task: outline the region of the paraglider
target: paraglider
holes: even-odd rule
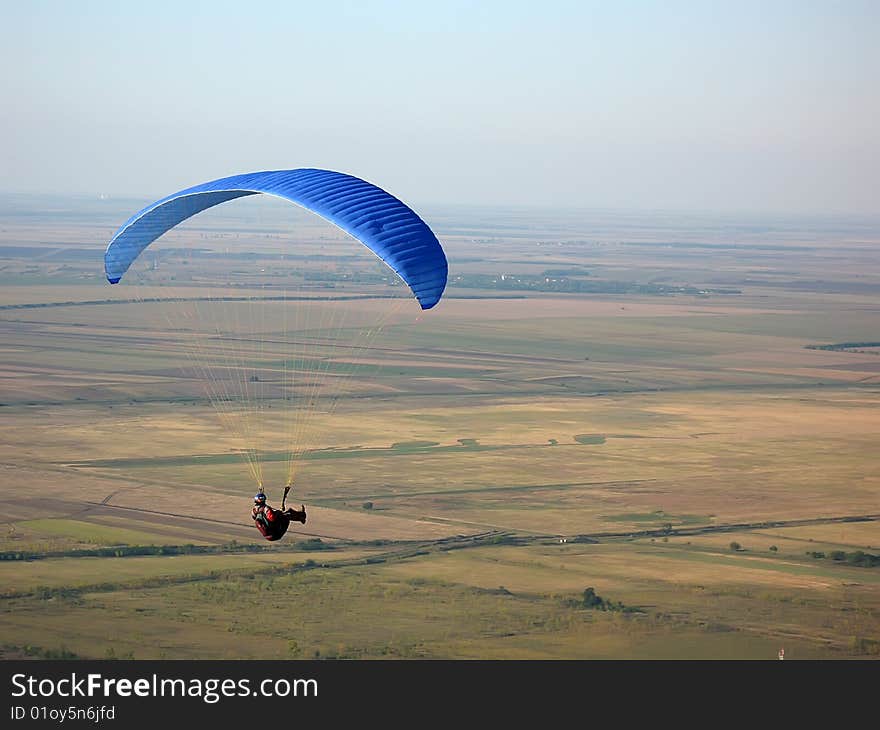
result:
[[[333,392],[338,397],[343,341],[355,327],[339,325],[335,312],[313,325],[299,327],[296,338],[286,331],[289,311],[326,310],[335,305],[321,302],[328,297],[282,297],[265,295],[231,296],[227,289],[214,296],[183,296],[162,292],[157,297],[140,297],[143,302],[203,301],[203,308],[181,319],[187,321],[183,344],[206,383],[205,391],[224,425],[238,436],[252,438],[255,430],[246,409],[265,417],[263,399],[283,399],[296,424],[288,428],[290,454],[285,499],[293,480],[295,461],[308,450],[303,434],[309,415],[301,412],[315,410],[322,391]],[[322,169],[292,169],[239,174],[203,183],[163,197],[135,214],[115,232],[104,254],[105,275],[110,284],[119,284],[149,245],[194,215],[225,202],[261,194],[287,200],[321,216],[363,244],[402,280],[424,311],[432,308],[440,301],[447,283],[447,258],[435,234],[411,208],[381,188],[351,175]],[[291,520],[305,523],[305,510],[276,510],[266,506],[260,457],[265,452],[251,442],[237,449],[247,461],[263,501],[256,503],[252,516],[259,530],[269,541],[281,538]],[[248,324],[219,310],[221,302],[229,306],[244,301],[284,307],[261,319],[252,318]],[[262,338],[251,352],[242,352],[243,330],[249,337],[263,337],[272,316],[285,324],[280,338],[274,330],[271,347]],[[220,323],[234,319],[236,324],[231,337],[221,330]],[[193,327],[201,318],[206,321],[201,334]],[[306,344],[304,353],[294,353],[294,346]],[[205,301],[219,308],[207,313]],[[336,325],[336,333],[329,337],[324,332]],[[268,515],[278,516],[274,526]],[[280,286],[273,279],[272,292]],[[374,334],[376,326],[363,329]],[[223,351],[226,346],[240,349]],[[154,260],[150,273],[157,268]]]
[[[117,284],[141,252],[160,236],[191,216],[224,202],[238,198],[262,193],[290,200],[322,216],[359,240],[396,272],[410,288],[423,309],[431,309],[440,299],[446,284],[448,267],[445,255],[436,237],[418,215],[396,198],[378,187],[350,175],[319,169],[297,169],[251,173],[222,178],[179,191],[149,205],[133,216],[116,232],[107,248],[104,258],[106,277],[111,284]]]
[[[299,511],[292,508],[285,509],[285,503],[290,487],[285,487],[280,511],[268,505],[265,493],[259,491],[254,497],[254,506],[252,510],[252,517],[259,532],[269,541],[276,541],[281,539],[286,532],[292,520],[305,524],[307,515],[303,504]]]

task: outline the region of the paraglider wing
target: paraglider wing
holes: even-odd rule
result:
[[[192,216],[218,204],[242,197],[262,193],[284,198],[318,214],[353,236],[370,249],[403,279],[424,310],[433,307],[441,297],[446,285],[448,266],[445,255],[435,235],[419,216],[398,199],[381,189],[356,177],[332,171],[316,169],[296,169],[241,174],[204,183],[175,193],[151,204],[130,218],[115,234],[105,252],[105,273],[111,285],[119,282],[133,262],[147,246],[173,227]]]

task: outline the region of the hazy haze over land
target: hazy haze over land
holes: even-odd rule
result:
[[[335,4],[332,9],[305,3],[191,4],[184,13],[172,3],[131,4],[35,2],[5,4],[0,39],[0,165],[3,190],[145,196],[158,196],[202,180],[248,170],[312,166],[344,170],[404,193],[410,203],[527,204],[598,207],[877,213],[879,176],[876,76],[880,55],[876,41],[880,8],[872,2],[676,3],[480,3],[451,3],[438,7],[387,2]]]

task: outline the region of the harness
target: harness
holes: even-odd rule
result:
[[[282,524],[282,520],[277,519],[278,512],[267,505],[261,505],[254,508],[253,517],[257,527],[261,534],[268,539],[277,539],[286,532],[286,526]]]

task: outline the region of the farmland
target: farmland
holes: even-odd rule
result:
[[[787,658],[880,657],[880,571],[831,554],[880,554],[880,476],[876,469],[880,415],[878,227],[870,221],[773,219],[747,222],[698,215],[436,209],[430,216],[450,259],[450,285],[443,302],[426,313],[402,298],[402,286],[335,229],[277,203],[221,207],[170,233],[130,282],[111,287],[102,281],[102,249],[130,206],[127,202],[61,201],[49,217],[45,201],[23,198],[0,205],[0,547],[0,648],[4,657],[66,652],[85,657],[250,658],[773,658],[784,645]],[[309,521],[276,546],[264,543],[249,522],[250,497],[260,477],[273,502],[292,467],[296,473],[294,499],[307,505]],[[600,609],[583,600],[589,587],[605,601]],[[313,364],[314,381],[295,380]]]

